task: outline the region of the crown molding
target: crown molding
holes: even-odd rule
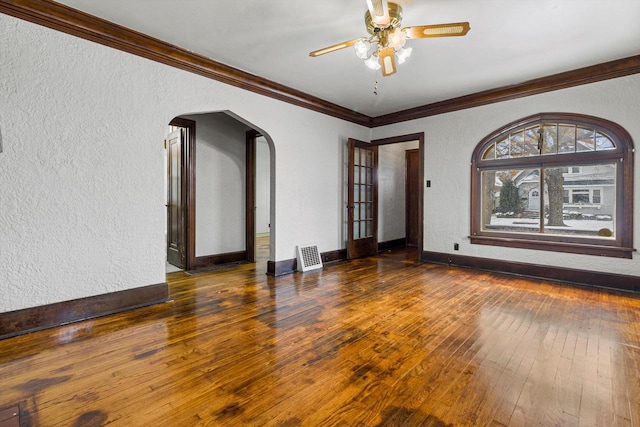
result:
[[[382,126],[441,114],[534,95],[625,76],[640,73],[640,55],[629,57],[543,77],[517,84],[488,90],[446,100],[409,109],[373,118],[372,127]]]
[[[289,87],[240,70],[179,47],[58,3],[48,0],[0,0],[0,12],[21,19],[126,52],[206,77],[227,84],[305,108],[365,126],[370,127],[372,118]]]
[[[49,0],[0,0],[0,12],[31,22],[129,53],[200,75],[227,84],[298,106],[370,128],[382,126],[490,104],[625,76],[640,73],[640,55],[629,57],[535,79],[513,85],[487,90],[376,117],[367,116],[292,88],[243,71],[127,28]]]

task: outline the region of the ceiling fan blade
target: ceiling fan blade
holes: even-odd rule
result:
[[[460,22],[458,23],[454,23],[430,25],[403,28],[402,30],[406,33],[408,38],[425,38],[438,37],[461,36],[466,35],[470,29],[469,22]]]
[[[339,50],[352,46],[359,40],[363,38],[358,38],[343,42],[330,46],[314,51],[310,52],[308,56],[315,57],[322,55]]]
[[[381,26],[387,26],[390,22],[389,9],[387,0],[367,0],[367,5],[373,22]]]
[[[382,73],[383,77],[389,76],[397,72],[397,68],[395,58],[395,50],[391,47],[386,47],[381,49],[379,53],[379,61],[382,69]]]

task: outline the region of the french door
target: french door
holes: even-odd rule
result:
[[[347,258],[352,259],[377,254],[377,211],[378,185],[377,178],[378,156],[378,147],[361,141],[348,139],[348,223]]]

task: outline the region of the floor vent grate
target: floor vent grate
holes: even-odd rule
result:
[[[305,272],[310,270],[321,269],[323,266],[321,257],[316,245],[307,245],[303,246],[297,246],[297,271]]]

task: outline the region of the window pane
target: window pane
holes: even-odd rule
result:
[[[515,157],[522,157],[524,154],[524,140],[523,131],[510,135],[510,157],[514,158]]]
[[[356,240],[360,238],[360,222],[358,221],[354,221],[353,226],[353,239]]]
[[[524,134],[524,144],[525,156],[536,156],[540,154],[538,146],[538,133],[539,127],[535,127],[533,128],[529,128],[525,129]]]
[[[359,166],[361,164],[360,161],[360,148],[356,147],[354,149],[354,164],[355,166]]]
[[[587,189],[576,189],[572,190],[572,197],[571,199],[573,204],[589,204],[590,200],[589,195],[589,190]]]
[[[595,132],[592,130],[578,127],[576,131],[576,149],[578,152],[587,151],[594,151],[595,147],[594,136]]]
[[[495,159],[495,144],[492,143],[486,150],[482,158],[485,160],[491,160]]]
[[[508,158],[509,156],[509,149],[510,145],[508,139],[505,139],[500,141],[496,142],[496,159],[504,158]]]
[[[557,138],[557,124],[542,124],[543,133],[542,154],[544,155],[557,154],[558,149]]]
[[[366,160],[364,163],[364,165],[370,168],[373,167],[373,152],[370,150],[363,150],[363,151],[366,156]]]
[[[367,234],[366,229],[366,225],[368,221],[361,221],[360,224],[360,237],[363,238],[369,237]]]
[[[606,136],[600,133],[596,133],[596,151],[615,149],[615,146],[611,140]]]
[[[615,177],[617,164],[613,163],[606,164],[571,166],[570,170],[577,173],[562,173],[562,180],[558,178],[556,173],[564,168],[548,168],[544,170],[547,199],[545,203],[545,223],[544,232],[548,234],[557,234],[575,237],[597,237],[614,238],[615,196]],[[558,191],[562,191],[562,198],[561,202],[555,198]]]
[[[572,153],[576,151],[575,144],[576,128],[572,125],[558,125],[558,133],[559,153]]]
[[[360,169],[360,173],[359,182],[363,184],[367,183],[367,176],[366,178],[367,169],[365,166],[361,166]]]
[[[521,169],[514,170],[482,171],[482,178],[482,229],[501,232],[522,232],[527,233],[539,231],[539,212],[540,198],[539,169]]]
[[[595,189],[593,190],[593,194],[592,203],[595,204],[600,204],[601,202],[601,190],[599,189]]]

